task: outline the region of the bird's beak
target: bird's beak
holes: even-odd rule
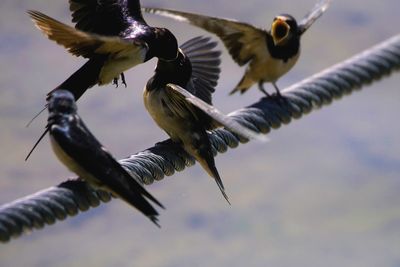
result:
[[[287,39],[289,35],[290,31],[290,27],[287,23],[285,17],[278,16],[274,21],[272,24],[271,29],[271,34],[275,46],[283,45]]]

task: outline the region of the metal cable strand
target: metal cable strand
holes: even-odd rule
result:
[[[53,224],[58,220],[63,220],[69,216],[74,216],[80,211],[86,211],[93,207],[99,206],[101,202],[109,202],[112,196],[106,192],[93,190],[86,182],[79,180],[69,180],[58,185],[38,192],[29,196],[25,197],[4,205],[0,207],[0,242],[6,242],[12,237],[16,238],[25,231],[30,231],[34,229],[40,229],[47,225]]]
[[[277,129],[283,124],[288,124],[293,118],[297,119],[317,108],[331,103],[334,99],[338,99],[361,87],[379,79],[400,68],[400,34],[347,60],[308,78],[282,91],[283,98],[272,97],[264,98],[249,106],[235,111],[230,114],[236,121],[256,131],[267,134],[271,129]],[[70,180],[59,185],[4,205],[0,207],[0,242],[6,242],[21,235],[25,231],[42,228],[46,225],[50,225],[69,216],[73,216],[92,207],[96,207],[102,202],[107,202],[111,200],[111,195],[103,191],[96,191],[89,187],[83,180]],[[195,163],[194,159],[181,148],[170,140],[166,140],[157,144],[153,147],[133,155],[120,161],[123,167],[136,179],[146,184],[150,184],[167,176],[173,175],[175,171],[181,171]],[[209,134],[213,146],[214,154],[226,152],[228,148],[233,148],[248,141],[225,129],[216,129]]]

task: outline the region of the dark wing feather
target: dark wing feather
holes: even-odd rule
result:
[[[69,0],[70,10],[72,13],[72,22],[76,23],[76,28],[83,31],[95,33],[100,35],[113,36],[122,35],[120,34],[130,27],[133,21],[145,23],[141,13],[140,4],[139,0]]]
[[[148,192],[131,176],[127,172],[101,144],[97,140],[88,130],[79,117],[75,116],[73,123],[70,124],[68,129],[55,125],[51,125],[50,133],[56,142],[69,157],[74,159],[85,171],[91,174],[98,179],[101,183],[118,196],[126,201],[135,207],[148,217],[155,223],[158,213],[150,203],[145,198],[145,197],[161,207],[164,206]]]
[[[298,25],[299,33],[302,34],[327,10],[328,6],[329,7],[331,0],[319,0],[315,5],[312,10],[309,11],[304,18],[300,21]]]
[[[211,17],[192,13],[166,9],[156,8],[142,8],[143,11],[171,18],[180,21],[188,22],[193,25],[215,34],[222,40],[235,62],[241,66],[249,62],[252,58],[254,54],[254,50],[258,47],[265,47],[267,32],[263,30],[246,23],[239,22],[234,20],[221,18]]]
[[[267,141],[266,137],[247,128],[232,120],[229,116],[225,115],[216,108],[193,95],[189,92],[183,88],[177,85],[173,84],[168,84],[166,87],[168,93],[172,96],[171,98],[175,99],[182,106],[190,107],[190,110],[196,110],[192,108],[194,107],[198,108],[219,124],[227,128],[240,135],[249,139],[257,139],[263,141]]]
[[[187,90],[204,101],[210,104],[212,103],[212,95],[218,82],[220,71],[220,66],[221,61],[220,59],[221,51],[212,50],[217,46],[217,42],[211,42],[211,38],[200,37],[196,37],[186,42],[180,47],[183,52],[191,62],[192,70],[191,80],[186,87]]]

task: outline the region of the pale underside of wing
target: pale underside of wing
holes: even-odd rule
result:
[[[128,51],[132,53],[143,54],[143,49],[147,49],[144,44],[130,40],[130,41],[122,39],[118,37],[108,37],[81,31],[76,29],[75,28],[58,21],[38,11],[28,11],[29,14],[38,28],[50,39],[63,46],[72,54],[76,56],[83,56],[81,57],[89,58],[96,54],[116,54]]]
[[[243,126],[211,105],[208,104],[202,100],[193,95],[189,92],[183,88],[177,85],[173,84],[168,84],[167,89],[170,93],[175,95],[174,99],[181,99],[181,103],[183,101],[187,102],[186,105],[192,105],[196,107],[201,110],[209,116],[219,124],[240,135],[246,138],[250,139],[254,139],[262,141],[267,141],[267,138],[263,135],[255,132]]]
[[[326,11],[330,4],[331,0],[319,0],[312,9],[305,16],[299,23],[298,25],[300,33],[301,34],[305,32],[322,14]]]
[[[166,9],[156,8],[142,8],[145,12],[162,16],[189,23],[193,25],[215,34],[220,38],[237,64],[241,66],[249,62],[254,56],[254,52],[256,48],[265,46],[266,42],[266,31],[258,28],[249,24],[230,19],[211,17],[192,13]]]

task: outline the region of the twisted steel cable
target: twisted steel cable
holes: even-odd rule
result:
[[[298,83],[281,91],[283,98],[272,97],[264,98],[249,106],[235,111],[229,114],[238,122],[258,132],[267,134],[271,129],[277,129],[283,124],[288,124],[293,118],[297,119],[317,108],[331,103],[334,99],[338,99],[361,87],[379,79],[400,68],[400,35],[396,35],[380,44],[349,59],[333,66]],[[42,228],[46,225],[50,225],[69,216],[74,216],[80,211],[85,211],[100,204],[111,200],[111,195],[103,191],[95,191],[83,181],[78,179],[68,181],[13,202],[0,206],[0,242],[6,242],[21,235],[25,231]],[[165,140],[148,149],[121,160],[120,162],[134,178],[146,184],[161,180],[166,176],[173,175],[175,171],[181,171],[195,163],[194,159],[181,148],[170,140]],[[214,154],[226,152],[229,147],[233,148],[248,141],[225,129],[216,129],[209,134],[214,150]]]

